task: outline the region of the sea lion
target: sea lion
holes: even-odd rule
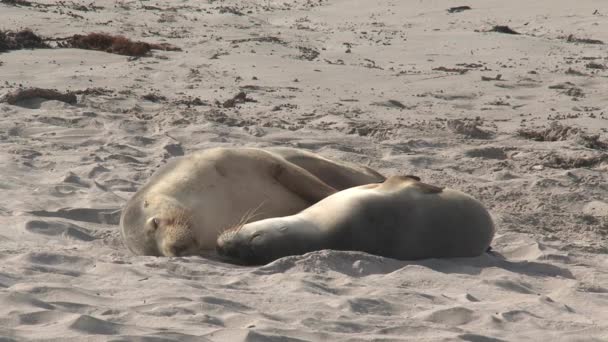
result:
[[[293,255],[324,249],[363,251],[371,254],[404,260],[450,257],[469,257],[481,255],[488,247],[494,235],[493,221],[487,210],[474,198],[457,190],[445,189],[420,182],[418,178],[409,176],[393,176],[381,184],[372,184],[355,187],[338,192],[295,215],[265,219],[226,230],[218,239],[216,250],[221,255],[241,264],[264,264],[284,256]]]
[[[122,236],[127,247],[134,253],[140,255],[173,256],[204,254],[214,250],[217,238],[223,230],[236,224],[272,217],[292,215],[340,190],[359,185],[384,181],[385,177],[370,168],[333,161],[306,151],[289,148],[212,148],[173,159],[154,173],[148,181],[125,205],[120,220]]]

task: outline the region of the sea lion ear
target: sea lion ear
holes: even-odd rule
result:
[[[419,177],[407,175],[408,176],[392,176],[387,179],[382,185],[383,187],[388,188],[400,188],[405,185],[412,186],[419,190],[420,192],[428,194],[441,193],[443,190],[443,188],[421,182]]]
[[[145,229],[146,233],[150,234],[155,233],[159,226],[159,220],[155,217],[150,217],[146,222]]]

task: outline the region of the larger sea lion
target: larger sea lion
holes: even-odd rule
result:
[[[292,215],[336,192],[347,188],[364,184],[381,182],[386,178],[370,168],[333,161],[306,151],[289,148],[212,148],[173,159],[158,170],[149,180],[126,204],[122,213],[120,225],[125,244],[133,253],[141,255],[172,256],[203,254],[214,250],[217,238],[223,230],[237,224],[273,217]]]
[[[221,255],[243,264],[263,264],[288,255],[297,255],[317,250],[326,249],[362,251],[377,255],[405,260],[448,257],[469,257],[478,256],[488,249],[494,234],[494,226],[490,215],[483,205],[472,197],[456,190],[441,188],[420,182],[416,176],[393,176],[383,183],[359,186],[336,193],[295,215],[267,219],[238,226],[223,233],[217,240],[217,251]]]

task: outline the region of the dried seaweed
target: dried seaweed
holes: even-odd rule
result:
[[[298,46],[299,51],[300,49],[301,54],[298,58],[306,60],[311,61],[315,59],[319,56],[320,52],[312,48],[300,46]]]
[[[454,119],[456,120],[449,120],[447,123],[447,127],[456,133],[466,136],[470,138],[483,139],[488,139],[492,137],[492,133],[483,130],[479,128],[479,122],[475,121],[470,121],[464,122],[460,120]]]
[[[167,98],[164,96],[153,93],[149,93],[147,94],[142,96],[143,99],[154,103],[163,102],[167,101]]]
[[[0,101],[1,102],[5,102],[11,105],[15,105],[22,101],[37,98],[41,98],[49,100],[55,100],[71,104],[75,104],[77,101],[77,97],[73,92],[69,92],[63,93],[53,89],[35,88],[27,88],[23,89],[19,89],[4,96]]]
[[[469,6],[455,6],[457,7],[452,7],[448,9],[447,10],[448,13],[457,13],[473,9]]]
[[[553,155],[549,156],[548,160],[543,164],[548,167],[564,169],[585,168],[590,168],[594,167],[599,166],[604,163],[608,162],[608,154],[603,153],[603,154],[593,156],[561,157],[563,156]]]
[[[431,70],[449,72],[453,72],[461,74],[463,74],[469,71],[469,69],[463,68],[450,68],[442,66],[434,68]]]
[[[59,45],[60,47],[85,49],[101,51],[118,54],[132,56],[144,56],[151,50],[149,44],[141,42],[134,42],[123,36],[114,36],[102,33],[91,33],[87,35],[74,35]]]
[[[488,30],[488,32],[494,32],[508,34],[519,35],[520,33],[512,29],[508,26],[504,25],[497,25],[492,28],[493,29]]]
[[[25,0],[0,0],[0,4],[1,3],[8,5],[17,6],[23,6],[30,7],[34,4],[32,2]]]
[[[26,29],[19,31],[0,31],[0,52],[11,50],[27,49],[42,48],[49,48],[50,46],[44,42],[42,38],[34,33],[30,29]]]
[[[581,129],[574,127],[563,125],[558,122],[554,121],[546,128],[533,128],[521,129],[517,131],[518,135],[524,138],[536,141],[543,141],[547,142],[564,141],[572,139],[576,140],[577,143],[588,148],[598,150],[608,150],[608,142],[601,141],[599,135],[591,135],[584,133]]]
[[[163,43],[159,44],[153,44],[131,40],[121,35],[112,35],[104,33],[90,33],[86,35],[75,35],[64,40],[58,44],[59,47],[66,48],[76,48],[101,51],[117,54],[137,57],[146,56],[152,49],[168,51],[181,51],[181,49],[172,45]]]
[[[231,108],[236,106],[236,104],[248,102],[258,102],[246,96],[248,95],[244,92],[240,92],[237,94],[232,98],[223,102],[221,105],[225,108]]]
[[[263,42],[274,43],[282,45],[288,45],[285,41],[280,38],[272,36],[266,36],[264,37],[257,37],[241,39],[236,39],[231,41],[231,42],[236,44],[248,42]]]
[[[242,16],[245,14],[235,7],[227,6],[220,6],[219,8],[218,6],[219,13],[222,14],[226,13],[233,14],[238,16]]]
[[[580,134],[580,129],[574,127],[562,125],[558,122],[553,121],[548,128],[542,129],[535,128],[521,129],[517,131],[518,135],[524,138],[536,141],[547,141],[551,142],[556,141],[562,141],[567,140],[576,135]]]
[[[595,39],[583,38],[578,38],[571,34],[566,38],[567,43],[568,42],[576,43],[591,44],[596,44],[600,45],[605,43],[604,42],[600,40]]]
[[[605,65],[598,63],[591,62],[591,63],[586,64],[586,68],[593,69],[604,70],[608,69],[608,67]]]

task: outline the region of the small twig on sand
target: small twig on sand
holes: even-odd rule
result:
[[[469,6],[459,6],[455,7],[452,7],[446,10],[450,13],[457,13],[473,9]]]
[[[240,103],[251,102],[257,102],[257,101],[247,97],[247,94],[244,92],[240,92],[232,98],[227,100],[222,103],[222,107],[227,108],[232,108],[236,106],[236,104]]]
[[[604,42],[600,40],[594,39],[585,38],[581,38],[573,37],[575,36],[571,34],[567,37],[566,41],[568,42],[577,43],[592,44],[596,44],[600,45],[604,44]]]

